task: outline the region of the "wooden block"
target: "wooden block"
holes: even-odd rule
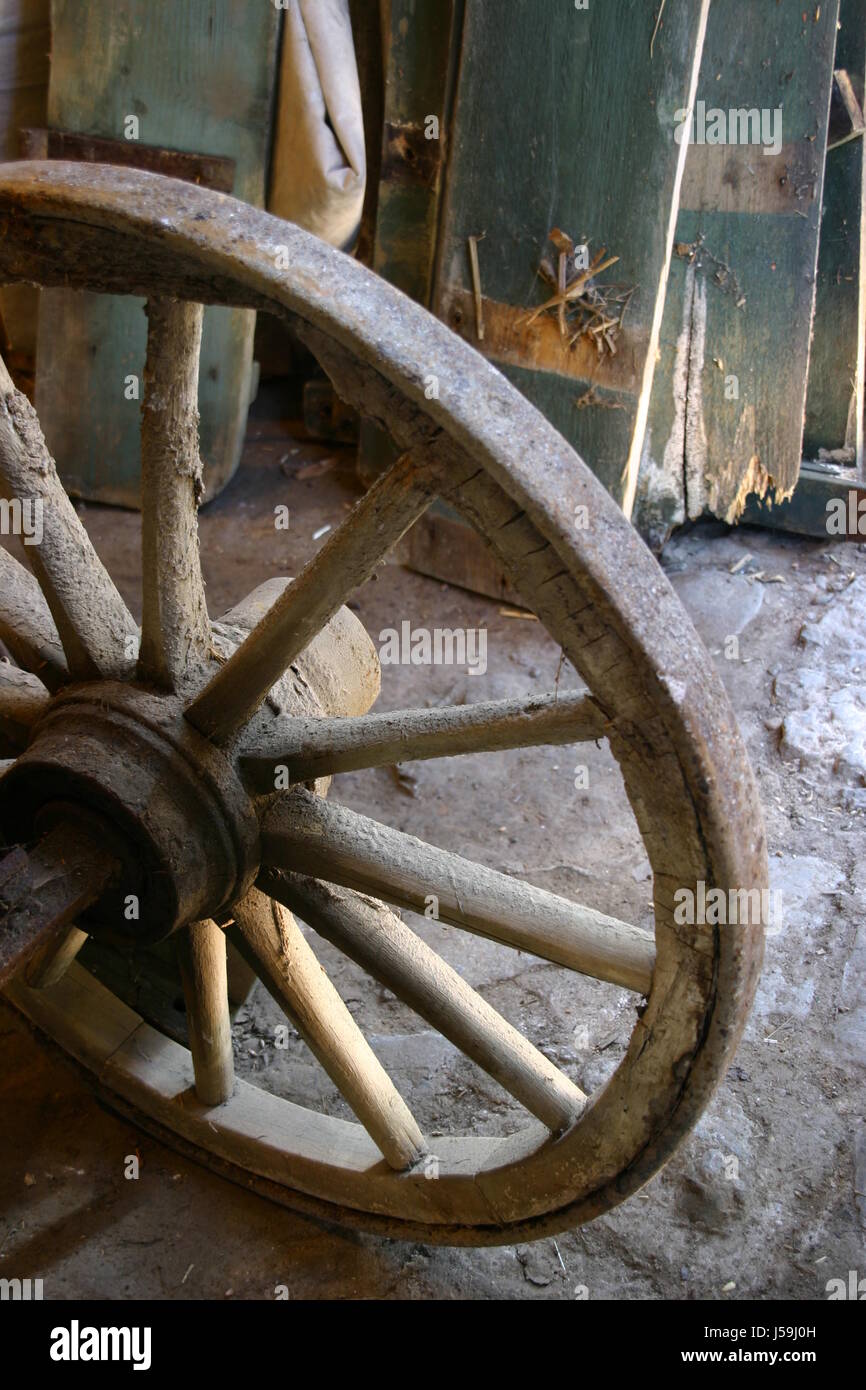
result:
[[[52,0],[53,49],[47,124],[54,129],[114,140],[128,137],[131,116],[138,120],[137,138],[142,144],[235,161],[234,195],[256,205],[263,205],[280,11],[257,0],[191,0],[180,6],[165,0],[128,0],[121,9],[108,0],[93,0],[84,8],[75,0]],[[137,507],[140,487],[139,403],[127,378],[142,376],[147,331],[141,300],[53,290],[41,294],[36,403],[48,441],[68,490],[91,499]],[[217,495],[239,463],[250,393],[254,314],[215,306],[206,310],[200,373],[201,444],[208,498]]]

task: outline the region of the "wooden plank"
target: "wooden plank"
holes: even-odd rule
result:
[[[728,0],[711,8],[698,97],[704,104],[703,142],[690,147],[675,238],[680,252],[673,262],[639,487],[638,522],[650,539],[663,540],[673,525],[708,512],[735,521],[749,493],[775,485],[777,499],[791,492],[799,471],[822,191],[824,154],[839,0],[806,9],[799,0],[758,7],[750,0]],[[778,153],[765,154],[758,143],[739,143],[746,130],[728,115],[733,110],[763,112],[762,138],[774,150],[773,133],[780,135]],[[710,115],[717,109],[727,114],[722,127]],[[708,143],[721,133],[730,143]]]
[[[405,81],[404,110],[446,112],[447,185],[436,257],[436,282],[431,295],[429,263],[429,195],[413,205],[410,193],[381,188],[376,269],[433,309],[453,328],[485,351],[569,439],[613,493],[629,507],[636,477],[664,291],[664,272],[685,151],[672,140],[674,111],[690,100],[699,62],[707,5],[667,4],[650,54],[654,18],[638,7],[557,8],[538,24],[538,7],[529,0],[516,0],[504,11],[470,0],[452,18],[452,46],[461,50],[460,74],[448,76],[439,51],[426,76],[429,84],[438,72],[439,105],[427,86],[424,101],[412,101],[419,48],[424,52],[432,17],[399,5],[394,18],[403,31],[394,87]],[[526,324],[526,308],[543,300],[536,273],[553,222],[619,251],[621,276],[641,289],[616,356],[601,359],[586,343],[569,350],[553,317]],[[401,544],[399,558],[421,572],[492,596],[516,598],[494,560],[444,505],[438,502]],[[369,483],[394,457],[383,433],[363,423],[359,456],[360,476]],[[485,342],[478,344],[468,238],[488,232],[478,250]],[[449,81],[456,85],[454,114],[450,114]]]
[[[164,0],[129,0],[121,9],[107,0],[94,0],[84,8],[75,0],[52,0],[53,54],[47,118],[50,127],[110,139],[126,139],[131,115],[139,120],[138,139],[145,144],[235,160],[234,195],[258,206],[263,204],[280,13],[274,5],[251,0],[191,0],[180,7]],[[140,468],[139,399],[126,391],[127,377],[143,375],[146,329],[141,300],[53,290],[42,292],[40,309],[36,405],[68,489],[87,498],[138,506]],[[212,498],[231,477],[239,461],[250,391],[254,314],[215,307],[206,311],[200,370],[201,443],[207,493]],[[102,55],[97,83],[91,64],[81,63],[82,52]]]
[[[94,163],[106,163],[141,169],[200,184],[218,191],[232,193],[235,176],[235,160],[219,156],[202,155],[145,144],[140,141],[124,141],[41,127],[23,127],[20,134],[20,158],[25,159],[55,159]]]
[[[864,359],[864,336],[866,332],[866,289],[861,268],[866,262],[866,220],[863,215],[866,192],[866,163],[862,138],[843,140],[827,151],[812,347],[807,394],[803,457],[816,460],[820,449],[833,450],[851,446],[857,465],[863,467]],[[848,100],[857,104],[862,99],[866,67],[866,0],[842,0],[836,50],[836,85],[839,89],[839,64],[844,64]]]
[[[446,130],[450,113],[463,7],[462,0],[391,0],[387,25],[384,119],[374,269],[422,304],[430,303]]]
[[[384,103],[374,244],[367,258],[377,273],[427,307],[432,295],[444,162],[452,110],[465,0],[388,0],[384,20]],[[359,473],[368,484],[397,457],[388,435],[370,421],[360,422]]]
[[[673,138],[676,110],[689,105],[698,70],[708,5],[668,0],[653,41],[657,7],[638,4],[546,7],[543,24],[535,0],[514,0],[503,8],[468,0],[455,116],[453,124],[434,308],[455,330],[486,352],[567,437],[627,511],[645,425],[679,185],[686,152]],[[595,253],[605,246],[621,260],[604,278],[637,287],[616,357],[582,349],[571,368],[564,367],[562,341],[555,326],[525,325],[525,310],[543,302],[549,292],[536,275],[553,226],[560,227]],[[466,296],[472,289],[467,245],[469,236],[487,234],[478,248],[485,323],[496,328],[479,345],[474,315],[466,312]],[[612,393],[606,403],[620,408],[577,408],[592,386]]]
[[[0,156],[5,162],[18,157],[18,133],[21,127],[44,122],[48,89],[50,42],[49,0],[4,0],[0,17]],[[2,345],[7,364],[18,386],[32,396],[35,368],[38,292],[30,285],[11,285],[0,288],[0,308],[6,341]]]

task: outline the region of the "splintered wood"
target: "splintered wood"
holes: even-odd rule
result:
[[[468,243],[475,309],[476,323],[476,333],[479,341],[484,340],[483,297],[481,283],[479,262],[477,248],[479,241],[483,240],[486,233],[479,235],[469,236]]]

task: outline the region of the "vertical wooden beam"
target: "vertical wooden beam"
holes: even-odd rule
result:
[[[819,450],[853,448],[855,463],[863,470],[864,342],[866,335],[866,219],[863,200],[866,195],[866,160],[863,134],[827,149],[813,335],[806,406],[803,458],[816,460]],[[834,66],[840,75],[836,80],[837,92],[843,73],[847,83],[846,99],[857,107],[862,102],[866,75],[866,0],[842,0]],[[841,92],[834,93],[833,108],[846,106]]]
[[[694,129],[683,181],[675,247],[637,496],[638,525],[651,540],[662,541],[674,525],[707,512],[735,522],[749,494],[774,488],[777,500],[791,492],[799,472],[819,231],[827,122],[839,0],[804,7],[800,0],[782,0],[767,8],[745,0],[728,0],[711,8],[698,94]]]
[[[675,139],[676,115],[694,96],[709,0],[667,0],[653,42],[658,6],[591,5],[583,11],[571,5],[544,6],[543,22],[537,0],[510,0],[506,7],[467,0],[455,113],[452,125],[434,304],[438,315],[492,359],[567,437],[617,499],[629,506],[647,411],[685,150]],[[597,253],[604,247],[620,261],[600,279],[636,287],[616,355],[604,354],[583,339],[570,351],[553,314],[526,325],[526,313],[550,293],[537,274],[553,226]],[[478,249],[485,327],[484,342],[478,342],[467,238],[487,233]],[[600,404],[577,408],[592,387]]]

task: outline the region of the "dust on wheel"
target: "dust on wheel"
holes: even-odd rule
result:
[[[0,784],[0,822],[10,851],[0,865],[0,967],[10,1001],[87,1071],[102,1094],[146,1128],[234,1179],[305,1212],[393,1235],[457,1244],[509,1242],[582,1223],[629,1196],[662,1165],[695,1122],[731,1060],[753,995],[763,945],[759,926],[679,925],[673,915],[676,889],[701,882],[738,893],[766,887],[766,846],[755,786],[729,704],[687,616],[646,548],[573,450],[494,368],[435,319],[359,265],[305,233],[230,198],[153,174],[60,163],[6,165],[0,178],[0,279],[147,297],[148,343],[142,416],[143,616],[141,635],[62,489],[32,408],[3,371],[0,417],[0,487],[7,498],[43,498],[45,532],[28,571],[1,549],[0,634],[18,665],[0,665],[0,731],[8,760]],[[350,404],[388,430],[402,452],[293,582],[271,582],[218,621],[209,618],[198,560],[196,390],[202,304],[262,309],[290,321]],[[615,756],[653,870],[654,935],[435,848],[325,799],[332,774],[415,759],[602,738]],[[371,712],[380,684],[375,648],[344,602],[437,496],[467,517],[584,681],[586,693],[383,714]],[[414,933],[393,908],[421,909],[434,892],[442,921],[634,992],[636,1025],[620,1065],[599,1090],[588,1096]],[[434,1141],[438,1181],[427,1180],[432,1146],[319,963],[296,917],[344,952],[496,1080],[528,1113],[519,1132],[497,1138],[451,1133]],[[234,1078],[226,977],[227,936],[284,1009],[355,1114],[355,1123],[312,1111]],[[74,960],[84,940],[126,933],[149,942],[175,934],[192,1053],[151,1027]],[[287,787],[275,791],[275,768],[288,768]],[[428,375],[438,377],[438,399],[425,398]]]

